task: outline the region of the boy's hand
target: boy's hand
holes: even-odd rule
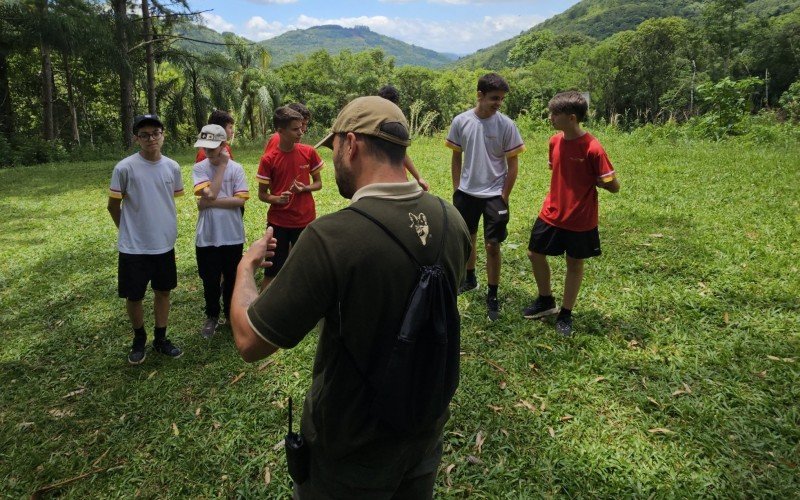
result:
[[[197,198],[197,206],[199,210],[202,210],[208,208],[212,206],[212,200],[209,199],[204,197],[201,197]]]
[[[277,197],[276,202],[278,204],[284,205],[289,203],[292,193],[291,191],[284,191]]]
[[[273,236],[273,229],[270,225],[267,229],[263,237],[252,244],[245,253],[242,258],[242,264],[248,266],[250,270],[254,272],[258,268],[265,268],[270,267],[274,264],[268,259],[274,256],[274,250],[277,245],[277,241]]]
[[[289,190],[293,193],[299,193],[304,192],[307,186],[307,185],[303,183],[298,180],[295,180]]]

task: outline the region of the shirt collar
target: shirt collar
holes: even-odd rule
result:
[[[365,186],[358,190],[352,197],[351,204],[356,202],[363,198],[370,197],[395,200],[399,200],[410,199],[421,196],[423,190],[416,181],[409,181],[404,183],[376,183]]]

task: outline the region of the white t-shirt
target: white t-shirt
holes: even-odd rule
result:
[[[245,240],[244,229],[240,208],[222,208],[210,207],[199,211],[196,229],[196,246],[200,247],[221,246],[243,244]],[[217,198],[239,197],[245,199],[249,199],[249,193],[244,171],[242,166],[229,158]],[[209,186],[214,176],[216,169],[207,158],[193,166],[193,192],[196,194],[205,187]]]
[[[173,249],[177,238],[177,214],[174,197],[183,195],[183,184],[179,165],[173,160],[165,156],[154,162],[146,160],[138,152],[118,162],[114,168],[110,186],[110,196],[122,200],[118,242],[118,248],[121,253],[154,255],[165,253]]]
[[[501,195],[507,172],[506,158],[515,156],[524,151],[525,147],[517,127],[510,118],[498,112],[483,120],[477,116],[473,108],[458,115],[453,119],[447,139],[446,145],[455,151],[463,152],[459,190],[476,197],[485,198]]]

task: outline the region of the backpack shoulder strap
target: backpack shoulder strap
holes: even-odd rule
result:
[[[349,206],[344,209],[353,211],[368,219],[384,231],[407,255],[418,267],[423,267],[406,246],[401,242],[399,238],[382,223],[374,217],[362,210],[352,206]],[[447,236],[447,232],[448,222],[446,209],[444,203],[441,198],[438,198],[442,209],[444,219],[443,230],[443,234],[437,254],[436,261],[438,262],[441,256],[443,249],[445,240]]]

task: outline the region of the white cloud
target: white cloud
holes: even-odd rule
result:
[[[288,30],[280,21],[270,22],[259,16],[254,16],[245,23],[245,31],[241,34],[247,38],[255,41],[259,41],[277,36]]]
[[[462,53],[470,53],[517,35],[521,32],[546,19],[544,16],[522,15],[485,16],[482,20],[467,22],[445,21],[432,21],[416,19],[390,18],[383,16],[368,16],[333,18],[325,19],[302,15],[287,29],[302,29],[325,24],[333,24],[349,27],[364,25],[376,32],[419,46],[441,52]]]
[[[259,41],[272,38],[293,29],[306,29],[314,26],[335,24],[346,27],[367,26],[375,32],[401,40],[407,43],[441,52],[466,54],[510,38],[546,19],[543,15],[507,15],[487,16],[475,21],[436,21],[408,18],[392,18],[385,16],[364,16],[329,18],[319,18],[303,14],[285,24],[279,21],[268,21],[260,16],[255,16],[246,21],[243,28],[239,29],[216,14],[203,13],[202,16],[209,27],[218,31],[234,31],[250,40]],[[449,0],[453,1],[474,1],[472,0]],[[390,1],[406,1],[404,0],[386,0]]]
[[[221,33],[227,31],[232,32],[236,29],[234,25],[224,20],[221,16],[207,12],[203,12],[201,16],[205,25],[210,28],[216,31]]]

